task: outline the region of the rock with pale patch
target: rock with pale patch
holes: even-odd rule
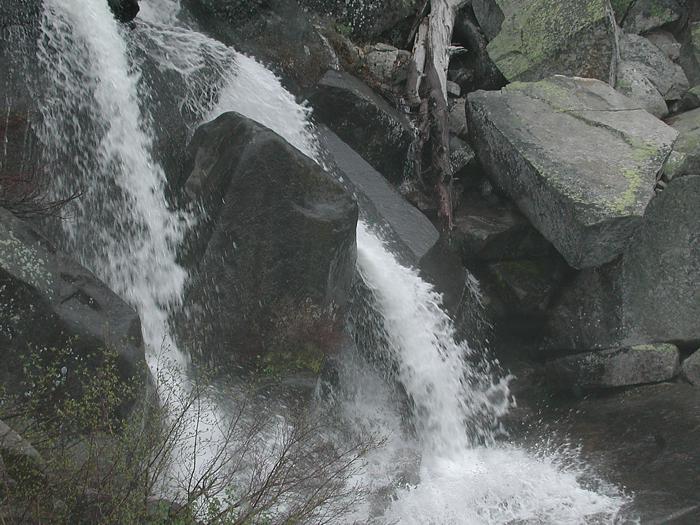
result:
[[[107,351],[115,354],[121,378],[127,385],[143,384],[148,376],[139,317],[136,312],[89,271],[58,250],[35,227],[0,208],[0,346],[3,350],[2,366],[0,366],[0,381],[12,391],[21,386],[23,365],[30,358],[32,349],[47,349],[70,350],[70,354],[91,366],[100,366]]]
[[[615,258],[623,252],[653,196],[657,176],[676,139],[677,132],[604,83],[597,80],[555,76],[535,83],[513,83],[499,92],[476,92],[469,95],[467,109],[470,137],[479,159],[489,175],[513,200],[534,225],[557,249],[572,267],[579,268],[598,266]]]

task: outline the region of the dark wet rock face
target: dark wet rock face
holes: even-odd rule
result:
[[[357,205],[346,190],[319,166],[270,130],[236,113],[226,113],[197,129],[188,150],[186,191],[202,205],[206,218],[199,227],[190,262],[196,276],[186,299],[191,308],[195,345],[206,349],[212,357],[241,362],[255,357],[279,353],[288,354],[315,370],[318,354],[331,350],[339,333],[354,271]]]
[[[697,445],[700,440],[700,389],[684,382],[678,381],[591,393],[583,397],[551,398],[544,397],[523,426],[532,443],[551,442],[552,436],[566,436],[580,446],[581,458],[606,480],[626,489],[632,495],[632,499],[619,516],[621,523],[640,523],[696,524],[700,519],[700,498],[696,490],[700,483],[700,449]]]
[[[536,83],[513,83],[499,92],[476,92],[469,95],[467,109],[470,136],[480,161],[489,175],[514,202],[531,222],[557,249],[573,268],[600,266],[623,252],[652,197],[657,176],[676,138],[676,132],[601,81],[556,76]]]
[[[139,11],[139,5],[138,0],[107,0],[111,9],[114,14],[115,18],[121,22],[130,22],[136,17]]]
[[[467,52],[454,56],[450,62],[448,77],[459,85],[463,93],[468,93],[478,89],[484,89],[488,90],[499,89],[506,84],[506,80],[487,52],[488,38],[482,32],[484,26],[479,27],[469,6],[465,6],[459,13],[455,22],[453,40],[465,48]],[[476,3],[473,8],[476,10]]]
[[[0,343],[4,350],[3,357],[2,380],[14,387],[21,381],[22,359],[28,357],[30,352],[43,348],[68,349],[88,362],[99,363],[102,352],[109,351],[117,354],[120,373],[127,384],[135,378],[145,379],[147,372],[139,318],[135,311],[111,291],[91,273],[54,248],[45,237],[27,223],[16,218],[7,211],[0,209],[0,325]]]
[[[455,213],[455,225],[451,237],[453,244],[461,253],[464,260],[500,261],[547,256],[551,250],[551,244],[535,230],[518,209],[504,198],[491,203],[480,195],[471,194],[464,197]]]
[[[38,110],[30,89],[38,80],[39,68],[35,59],[38,48],[37,44],[40,34],[41,10],[42,2],[38,0],[17,0],[0,3],[0,90],[0,142],[3,146],[0,150],[0,178],[7,176],[15,177],[19,175],[30,176],[36,169],[39,156],[38,140],[33,130],[33,124],[38,121]]]
[[[295,0],[183,0],[183,4],[205,30],[216,38],[240,51],[254,56],[277,72],[291,91],[296,92],[312,88],[336,59],[333,50],[316,29],[311,14],[301,9]]]
[[[412,127],[407,117],[396,110],[389,103],[358,79],[346,73],[334,71],[328,71],[309,98],[316,119],[327,126],[345,142],[349,145],[377,170],[395,185],[403,181],[404,171],[413,137]]]
[[[471,4],[475,16],[479,26],[488,40],[491,40],[497,36],[500,31],[505,18],[502,10],[497,1],[491,0],[472,0]]]
[[[361,1],[335,0],[298,0],[301,5],[312,9],[320,13],[329,15],[338,20],[341,28],[361,40],[375,38],[390,31],[403,22],[408,22],[408,27],[421,4],[421,0],[383,0]]]

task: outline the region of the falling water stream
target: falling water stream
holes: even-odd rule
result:
[[[310,110],[298,104],[271,72],[254,60],[193,29],[177,18],[180,8],[178,0],[151,0],[145,3],[133,30],[115,23],[104,0],[46,0],[39,59],[50,79],[42,109],[44,128],[40,135],[49,154],[69,166],[74,178],[63,183],[86,190],[73,217],[65,225],[64,245],[140,312],[150,367],[157,368],[164,352],[179,368],[183,385],[187,385],[188,358],[170,334],[169,319],[172,309],[181,305],[187,274],[177,261],[177,248],[193,218],[168,205],[166,174],[156,158],[156,134],[151,105],[160,95],[142,71],[144,55],[160,71],[177,75],[180,116],[191,128],[226,111],[237,111],[273,129],[309,157],[320,159],[319,147],[308,119]],[[391,494],[383,500],[378,497],[357,508],[350,522],[437,524],[526,523],[612,523],[625,499],[612,489],[584,480],[585,469],[565,455],[544,451],[538,453],[500,443],[498,418],[509,409],[508,383],[486,367],[469,365],[477,357],[465,343],[458,341],[452,321],[441,307],[441,297],[413,269],[401,265],[372,226],[363,220],[358,226],[358,273],[368,291],[383,349],[397,365],[393,381],[402,386],[403,397],[396,395],[396,387],[359,355],[346,355],[340,367],[339,410],[349,428],[364,428],[381,433],[386,444],[369,455],[360,477],[377,493]],[[401,409],[410,399],[410,426]],[[205,409],[215,413],[219,408],[212,402]]]

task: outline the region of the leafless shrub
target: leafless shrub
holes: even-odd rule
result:
[[[379,444],[373,437],[346,440],[342,446],[328,439],[329,423],[310,411],[283,418],[257,405],[252,396],[242,396],[234,411],[221,415],[212,410],[211,393],[202,379],[183,384],[183,375],[174,367],[165,367],[156,374],[154,389],[127,418],[114,417],[123,395],[134,395],[118,380],[114,359],[106,361],[101,371],[66,370],[65,360],[43,369],[26,367],[30,389],[18,396],[5,396],[0,409],[0,418],[12,425],[39,450],[48,465],[41,476],[7,466],[12,483],[4,483],[0,476],[0,523],[34,523],[265,524],[290,523],[327,524],[336,522],[366,495],[365,489],[352,481],[367,452]],[[79,399],[66,392],[51,418],[37,409],[42,397],[51,394],[53,401],[69,374],[82,374],[83,386]]]

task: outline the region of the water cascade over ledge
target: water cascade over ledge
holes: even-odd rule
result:
[[[177,17],[180,7],[176,0],[145,1],[135,29],[118,26],[104,0],[45,0],[40,59],[51,81],[41,109],[45,126],[40,137],[52,157],[70,169],[69,189],[84,189],[73,216],[65,223],[63,245],[140,312],[150,366],[156,370],[164,357],[176,364],[186,389],[189,358],[178,346],[170,327],[172,311],[182,304],[187,274],[177,260],[178,249],[193,216],[175,210],[168,200],[166,174],[155,154],[156,133],[151,105],[160,95],[143,77],[141,55],[146,52],[160,70],[175,73],[180,82],[182,116],[191,128],[226,111],[236,111],[274,130],[306,155],[320,162],[320,153],[307,108],[298,104],[275,76],[261,64],[188,26]],[[440,295],[411,268],[403,266],[371,224],[361,220],[357,233],[359,275],[369,292],[385,352],[398,364],[394,379],[410,401],[411,430],[407,426],[392,390],[383,376],[359,355],[343,356],[337,400],[347,425],[379,431],[387,443],[368,457],[361,478],[378,493],[389,487],[394,496],[378,511],[369,504],[356,509],[351,519],[381,523],[581,523],[583,517],[611,523],[625,500],[615,490],[584,476],[586,468],[567,455],[545,450],[540,454],[498,442],[499,420],[510,404],[507,382],[486,367],[471,368],[474,352],[457,338],[452,320],[442,308]],[[216,439],[215,427],[198,429]],[[216,413],[220,408],[212,401],[204,409]]]

